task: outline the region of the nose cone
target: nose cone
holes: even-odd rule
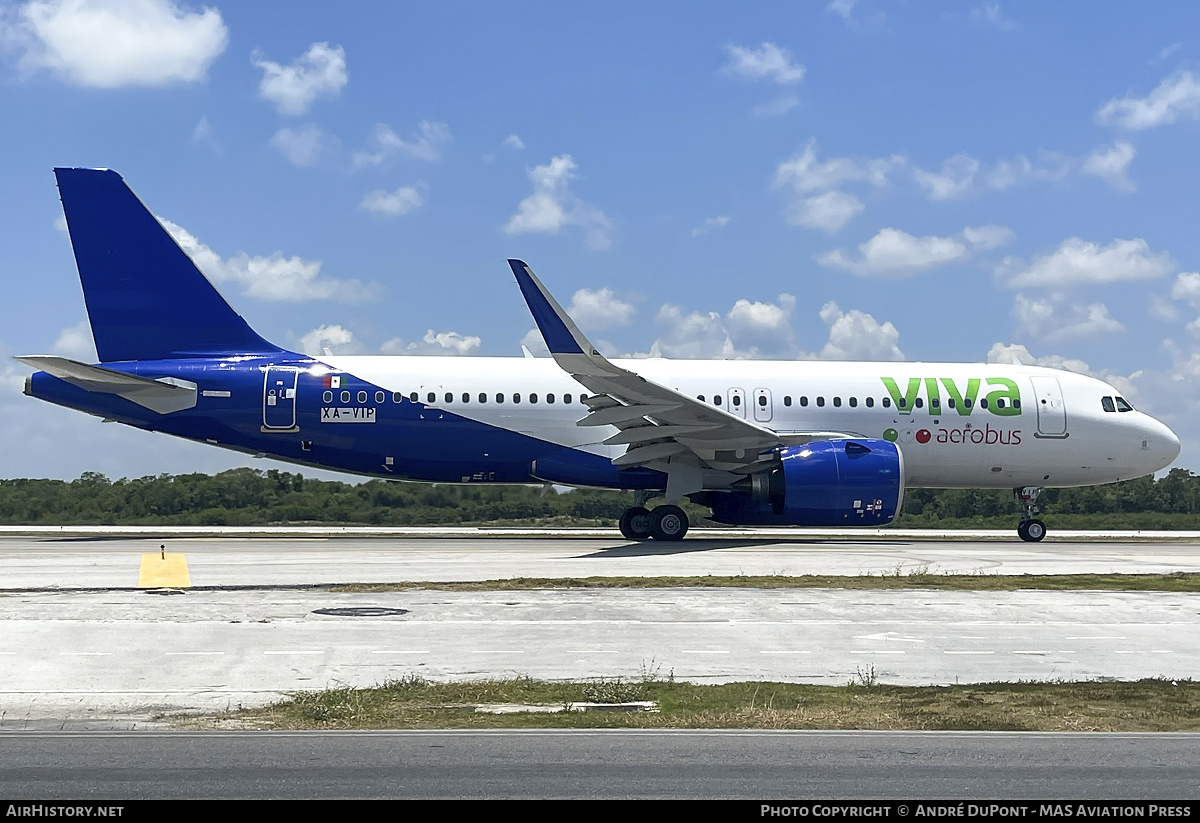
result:
[[[1169,427],[1154,418],[1146,416],[1142,426],[1142,438],[1140,450],[1148,466],[1148,471],[1157,471],[1170,465],[1180,455],[1181,447],[1179,439]]]

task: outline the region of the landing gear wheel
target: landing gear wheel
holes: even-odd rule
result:
[[[1021,523],[1018,528],[1018,533],[1022,540],[1029,542],[1039,542],[1045,537],[1047,530],[1044,522],[1038,519],[1033,519]]]
[[[619,521],[619,527],[623,536],[631,540],[647,540],[651,535],[651,513],[643,507],[637,506],[628,509],[623,513]]]
[[[651,521],[650,536],[657,540],[670,541],[677,541],[682,539],[686,533],[689,525],[687,515],[680,507],[673,505],[660,505],[650,513]]]

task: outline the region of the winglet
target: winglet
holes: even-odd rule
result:
[[[523,261],[510,258],[508,261],[533,317],[551,354],[582,354],[586,356],[598,356],[598,352],[563,309]]]

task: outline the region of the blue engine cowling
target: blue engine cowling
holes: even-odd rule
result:
[[[904,486],[903,458],[895,443],[877,439],[849,438],[816,442],[782,449],[778,468],[747,478],[734,492],[708,495],[704,502],[713,507],[713,519],[725,523],[743,525],[857,526],[878,526],[892,522],[902,505]]]

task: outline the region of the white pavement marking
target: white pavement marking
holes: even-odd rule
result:
[[[374,650],[369,653],[375,654],[396,655],[411,655],[430,654],[429,650]]]
[[[166,656],[216,656],[225,655],[226,651],[184,651],[180,652],[166,652]]]
[[[325,650],[268,650],[263,652],[266,655],[321,655],[325,654]]]

